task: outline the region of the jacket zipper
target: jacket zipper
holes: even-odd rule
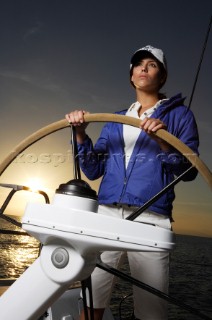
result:
[[[121,203],[121,200],[126,189],[127,183],[127,178],[125,175],[123,186],[122,192],[119,199],[119,203]]]

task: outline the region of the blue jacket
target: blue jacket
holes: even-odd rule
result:
[[[173,148],[170,152],[163,152],[157,143],[152,139],[142,130],[137,140],[131,157],[127,169],[125,169],[124,151],[123,128],[123,124],[109,122],[103,128],[99,138],[94,147],[91,140],[88,136],[83,144],[78,144],[78,150],[81,168],[88,179],[93,180],[102,177],[98,195],[98,200],[100,204],[111,204],[118,203],[127,204],[135,206],[141,206],[161,190],[177,176],[190,166],[189,162]],[[199,137],[196,122],[193,113],[184,104],[184,99],[179,93],[162,104],[153,112],[152,117],[161,119],[167,126],[167,130],[187,145],[198,155]],[[171,215],[172,209],[172,204],[175,197],[174,190],[172,187],[169,191],[148,208],[160,214]],[[197,174],[197,170],[193,169],[185,176],[183,180],[188,181],[193,180]],[[117,114],[126,114],[126,109]]]

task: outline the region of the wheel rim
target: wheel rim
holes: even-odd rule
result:
[[[63,119],[46,126],[35,132],[19,143],[6,157],[0,164],[0,176],[4,172],[13,160],[22,152],[34,143],[51,134],[62,129],[66,128],[70,126],[66,119]],[[187,146],[181,141],[167,131],[163,129],[159,129],[155,134],[161,139],[168,143],[176,149],[187,158],[196,169],[197,169],[211,189],[212,189],[212,173],[204,162]],[[96,114],[88,114],[84,115],[85,122],[114,122],[121,123],[137,127],[140,125],[140,120],[135,118],[123,115],[112,114],[106,113],[98,113]]]

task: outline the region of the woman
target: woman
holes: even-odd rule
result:
[[[102,177],[98,195],[99,209],[100,214],[112,215],[117,218],[124,219],[138,207],[142,205],[161,190],[177,176],[190,166],[189,162],[172,147],[153,134],[159,129],[167,130],[181,140],[197,154],[199,141],[197,128],[193,113],[184,104],[184,99],[179,94],[169,99],[159,92],[166,81],[167,75],[167,67],[165,58],[162,50],[150,46],[146,46],[136,51],[132,57],[130,68],[130,80],[136,92],[136,102],[132,104],[128,110],[124,110],[116,113],[141,119],[140,128],[114,123],[106,123],[94,148],[91,140],[87,135],[85,130],[87,125],[84,121],[85,110],[76,110],[66,115],[66,119],[76,127],[79,157],[81,168],[87,177],[92,180]],[[168,293],[169,263],[169,254],[165,252],[128,252],[128,257],[131,275],[135,278],[163,292]],[[134,286],[133,290],[134,302],[134,314],[136,318],[144,320],[167,320],[167,303],[160,298]],[[171,226],[172,203],[175,197],[173,187],[168,192],[154,203],[134,221],[153,224],[170,230]],[[97,268],[92,275],[94,314],[95,320],[102,318],[105,307],[109,305],[112,288],[111,284],[113,276]],[[101,256],[102,261],[116,268],[121,264],[122,252],[104,252]],[[197,172],[194,168],[183,179],[189,181],[196,177]]]

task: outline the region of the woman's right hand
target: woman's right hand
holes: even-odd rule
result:
[[[76,111],[71,111],[71,112],[65,115],[66,120],[72,125],[76,127],[77,131],[81,131],[85,130],[88,124],[84,122],[84,116],[85,114],[89,114],[89,112],[84,110],[74,110]]]
[[[76,127],[77,138],[77,142],[82,143],[86,136],[86,134],[85,130],[88,125],[88,123],[85,123],[84,119],[84,115],[87,114],[89,114],[89,112],[84,110],[74,110],[76,111],[71,111],[71,112],[65,115],[66,120],[72,125]]]

